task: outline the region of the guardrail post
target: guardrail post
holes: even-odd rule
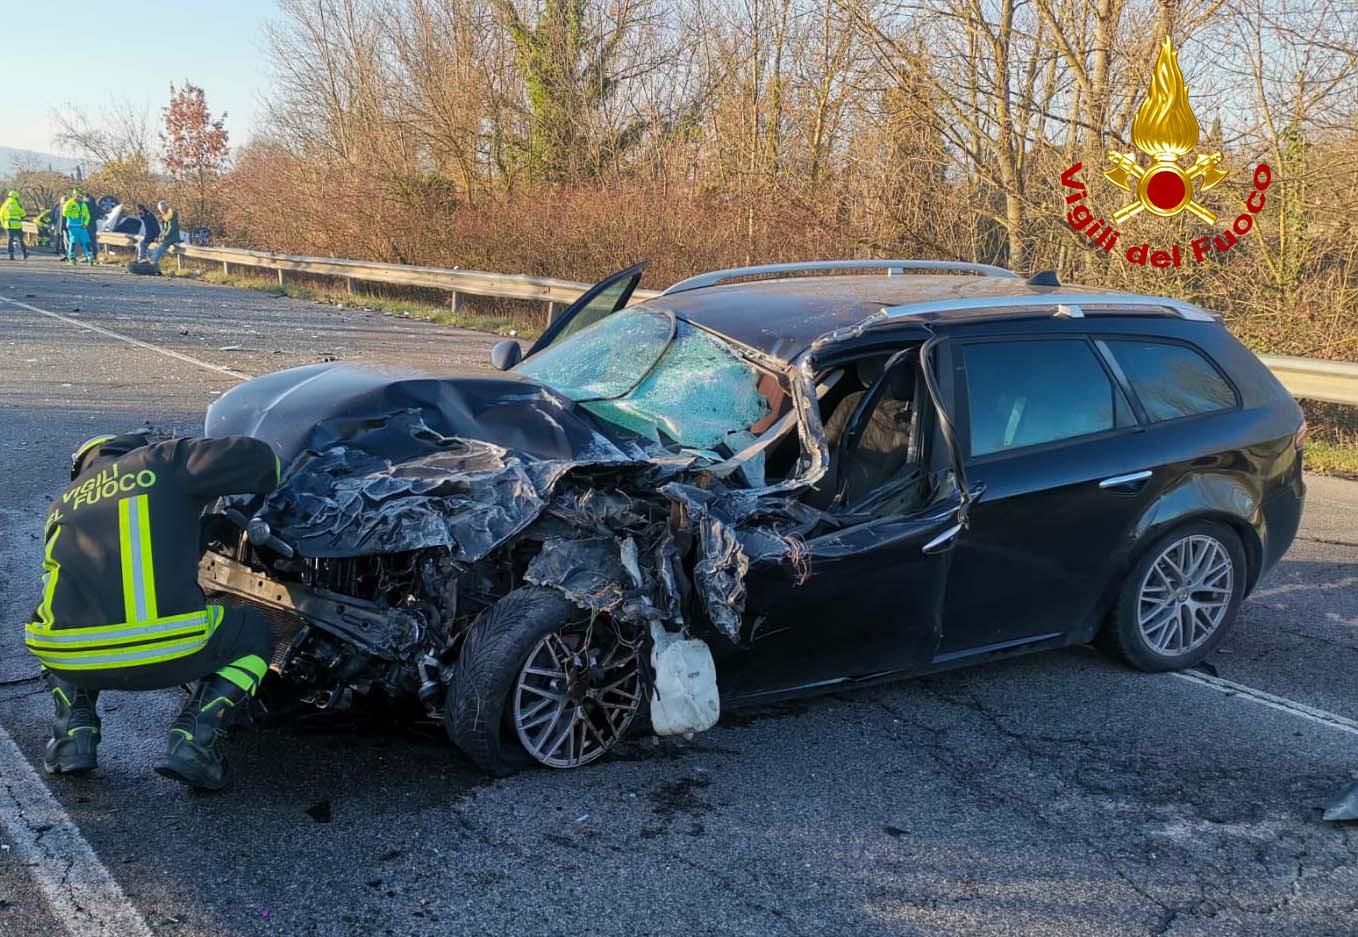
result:
[[[223,275],[225,276],[229,276],[229,263],[225,259],[222,263]]]
[[[284,270],[280,268],[277,272],[278,283],[281,288],[285,285]]]
[[[553,324],[563,311],[561,304],[556,302],[549,302],[547,313],[547,326]]]
[[[354,291],[353,279],[350,277],[345,277],[346,292],[353,295]]]
[[[454,315],[460,314],[462,310],[462,305],[461,294],[457,291],[452,291],[449,300],[450,312]]]

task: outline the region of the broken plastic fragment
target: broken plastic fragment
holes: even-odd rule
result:
[[[710,650],[705,642],[669,632],[656,621],[650,625],[653,642],[651,663],[656,678],[651,703],[651,715],[654,732],[658,735],[689,735],[706,730],[717,723],[720,712],[715,666]]]
[[[1322,818],[1327,821],[1338,822],[1358,821],[1358,781],[1347,786],[1328,806]]]

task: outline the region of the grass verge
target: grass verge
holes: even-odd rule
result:
[[[1308,437],[1305,450],[1305,462],[1307,470],[1322,474],[1358,478],[1358,407],[1306,400],[1299,401],[1308,424]]]
[[[1319,441],[1308,441],[1305,448],[1304,463],[1307,470],[1314,473],[1358,479],[1358,447],[1347,447]]]
[[[344,307],[378,311],[396,316],[420,319],[501,335],[532,339],[541,333],[541,327],[524,322],[522,318],[494,312],[482,312],[466,309],[454,312],[447,306],[405,298],[394,299],[367,293],[349,293],[342,289],[279,283],[274,279],[236,275],[225,275],[216,270],[176,269],[167,265],[163,269],[165,276],[258,291],[274,295]]]

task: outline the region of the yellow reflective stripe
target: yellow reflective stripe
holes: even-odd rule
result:
[[[145,620],[155,620],[158,616],[149,508],[149,495],[140,495],[135,499],[140,503],[138,507],[139,535],[140,539],[141,581],[145,605]]]
[[[144,494],[119,501],[119,535],[124,596],[125,620],[130,621],[154,621],[157,616],[154,569],[149,516],[149,497]]]
[[[213,630],[211,614],[205,611],[186,616],[178,616],[151,623],[138,623],[108,628],[46,629],[29,625],[26,631],[26,641],[30,644],[64,645],[71,647],[94,647],[115,643],[124,643],[139,639],[144,641],[193,629]]]
[[[267,672],[268,668],[267,662],[257,655],[248,655],[231,662],[231,665],[240,669],[248,672],[254,676],[256,681],[261,680]]]
[[[30,649],[49,648],[60,644],[62,650],[75,650],[81,648],[99,648],[112,644],[125,644],[130,640],[142,640],[149,646],[157,639],[164,641],[179,637],[186,631],[206,631],[210,637],[221,623],[221,606],[209,606],[200,611],[192,611],[151,622],[128,622],[117,625],[89,627],[47,627],[38,622],[30,622],[24,629],[24,640]]]
[[[52,633],[57,634],[82,634],[86,632],[92,632],[100,634],[112,634],[159,624],[166,624],[190,621],[201,618],[207,618],[214,628],[221,621],[222,607],[218,605],[210,605],[203,609],[160,618],[153,622],[126,622],[80,628],[47,628],[38,623],[29,623],[26,628],[30,634]]]
[[[135,621],[139,618],[135,600],[132,535],[130,515],[130,509],[133,499],[124,499],[118,504],[119,518],[119,542],[122,576],[122,584],[124,600],[124,621]]]
[[[91,649],[86,649],[82,646],[68,647],[48,644],[40,641],[35,641],[28,644],[29,650],[36,654],[57,656],[63,658],[79,658],[115,654],[138,654],[155,651],[160,648],[179,644],[190,639],[201,639],[205,642],[211,634],[205,628],[185,628],[156,640],[123,645],[99,645]]]
[[[153,647],[134,652],[87,653],[82,655],[65,655],[34,651],[40,661],[51,669],[62,670],[79,670],[106,669],[112,666],[131,667],[163,662],[191,655],[202,649],[206,644],[209,636],[205,636],[174,645]]]
[[[60,564],[54,559],[53,552],[62,528],[58,526],[53,531],[51,536],[47,542],[43,564],[43,590],[41,603],[38,609],[38,617],[43,626],[50,627],[54,622],[52,604],[60,570]]]
[[[246,674],[236,667],[229,665],[216,671],[217,675],[226,679],[248,694],[254,694],[257,681],[253,680],[250,675]]]

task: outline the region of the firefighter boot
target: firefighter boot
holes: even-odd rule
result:
[[[226,762],[218,750],[218,744],[224,736],[227,722],[238,709],[248,703],[250,693],[219,673],[210,676],[201,681],[175,721],[170,731],[165,755],[155,767],[156,772],[163,776],[199,789],[219,790],[226,786]]]
[[[98,692],[77,688],[49,671],[45,675],[55,703],[55,716],[51,738],[44,753],[43,764],[46,771],[52,774],[85,774],[96,767],[98,745],[101,735],[101,724],[96,712]]]

